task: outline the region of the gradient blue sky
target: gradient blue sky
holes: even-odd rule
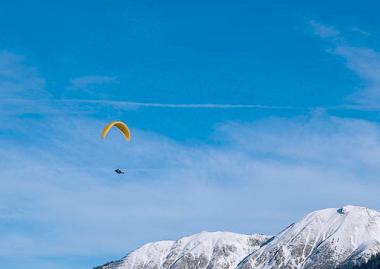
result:
[[[223,230],[245,233],[274,234],[312,210],[354,204],[380,210],[380,27],[379,4],[375,1],[313,1],[181,1],[141,1],[2,1],[0,5],[0,171],[0,262],[2,267],[44,269],[90,268],[121,256],[146,242],[165,239],[175,239],[195,232]],[[129,145],[114,130],[105,142],[100,139],[100,132],[104,124],[113,119],[125,120],[132,128],[133,138]],[[117,176],[112,172],[117,166],[129,171],[125,176]]]

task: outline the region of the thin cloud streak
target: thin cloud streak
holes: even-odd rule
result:
[[[341,110],[362,111],[380,111],[380,106],[372,105],[367,105],[347,104],[328,106],[320,105],[322,106],[279,106],[271,105],[249,104],[227,104],[205,103],[206,104],[194,103],[186,104],[182,103],[178,104],[168,103],[153,103],[124,101],[104,100],[95,100],[65,99],[60,100],[54,100],[58,102],[62,102],[68,104],[72,103],[83,104],[106,105],[121,108],[139,108],[143,107],[158,108],[178,108],[189,109],[193,108],[206,109],[256,109],[279,110],[299,110],[310,111],[314,110],[337,111]]]
[[[132,108],[141,107],[146,107],[169,108],[200,108],[223,109],[245,108],[262,109],[290,109],[288,110],[297,109],[304,109],[300,107],[284,106],[276,106],[253,104],[228,104],[206,103],[192,103],[188,104],[180,103],[182,104],[166,103],[160,103],[138,102],[123,101],[103,100],[90,100],[68,99],[63,99],[59,101],[66,103],[81,103],[92,104],[107,105],[121,107],[128,107]]]
[[[124,101],[104,100],[74,99],[47,99],[40,101],[25,99],[18,99],[14,98],[10,99],[3,99],[2,102],[5,105],[13,105],[13,112],[21,112],[15,107],[19,106],[23,106],[24,113],[26,106],[37,106],[41,109],[34,111],[42,111],[47,114],[57,114],[66,115],[75,113],[71,108],[69,113],[68,111],[57,109],[57,105],[59,106],[63,105],[83,104],[105,106],[109,106],[119,109],[159,108],[170,109],[251,109],[274,110],[281,110],[304,111],[308,112],[320,110],[325,111],[351,111],[374,112],[380,112],[380,106],[375,104],[347,104],[328,106],[321,105],[319,106],[278,106],[254,104],[226,104],[206,103],[202,104],[198,103],[192,103],[188,104],[182,103],[177,104],[171,103],[157,103]],[[8,109],[7,114],[13,114]]]

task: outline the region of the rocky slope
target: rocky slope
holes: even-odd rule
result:
[[[205,232],[184,238],[177,241],[165,241],[147,244],[120,260],[97,268],[104,269],[222,269],[333,269],[346,264],[361,264],[367,261],[371,257],[380,253],[380,213],[363,207],[346,206],[342,208],[331,208],[312,212],[298,222],[291,225],[274,237],[259,235],[243,235],[223,232],[209,233]]]

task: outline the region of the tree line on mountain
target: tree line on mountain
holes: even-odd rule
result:
[[[336,269],[380,269],[380,253],[377,254],[372,256],[371,257],[367,262],[359,264],[356,264],[353,262],[346,263],[337,267]]]

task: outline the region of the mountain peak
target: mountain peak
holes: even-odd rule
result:
[[[288,268],[333,268],[347,260],[354,258],[361,261],[366,261],[371,255],[380,251],[380,214],[373,210],[362,207],[348,205],[341,208],[329,208],[312,212],[295,224],[290,226],[279,234],[270,242],[259,250],[248,256],[240,265],[240,269],[257,268]]]
[[[370,213],[375,214],[380,214],[376,211],[365,207],[351,205],[347,205],[337,209],[337,212],[340,213],[348,213],[350,212],[354,214],[366,214]]]

